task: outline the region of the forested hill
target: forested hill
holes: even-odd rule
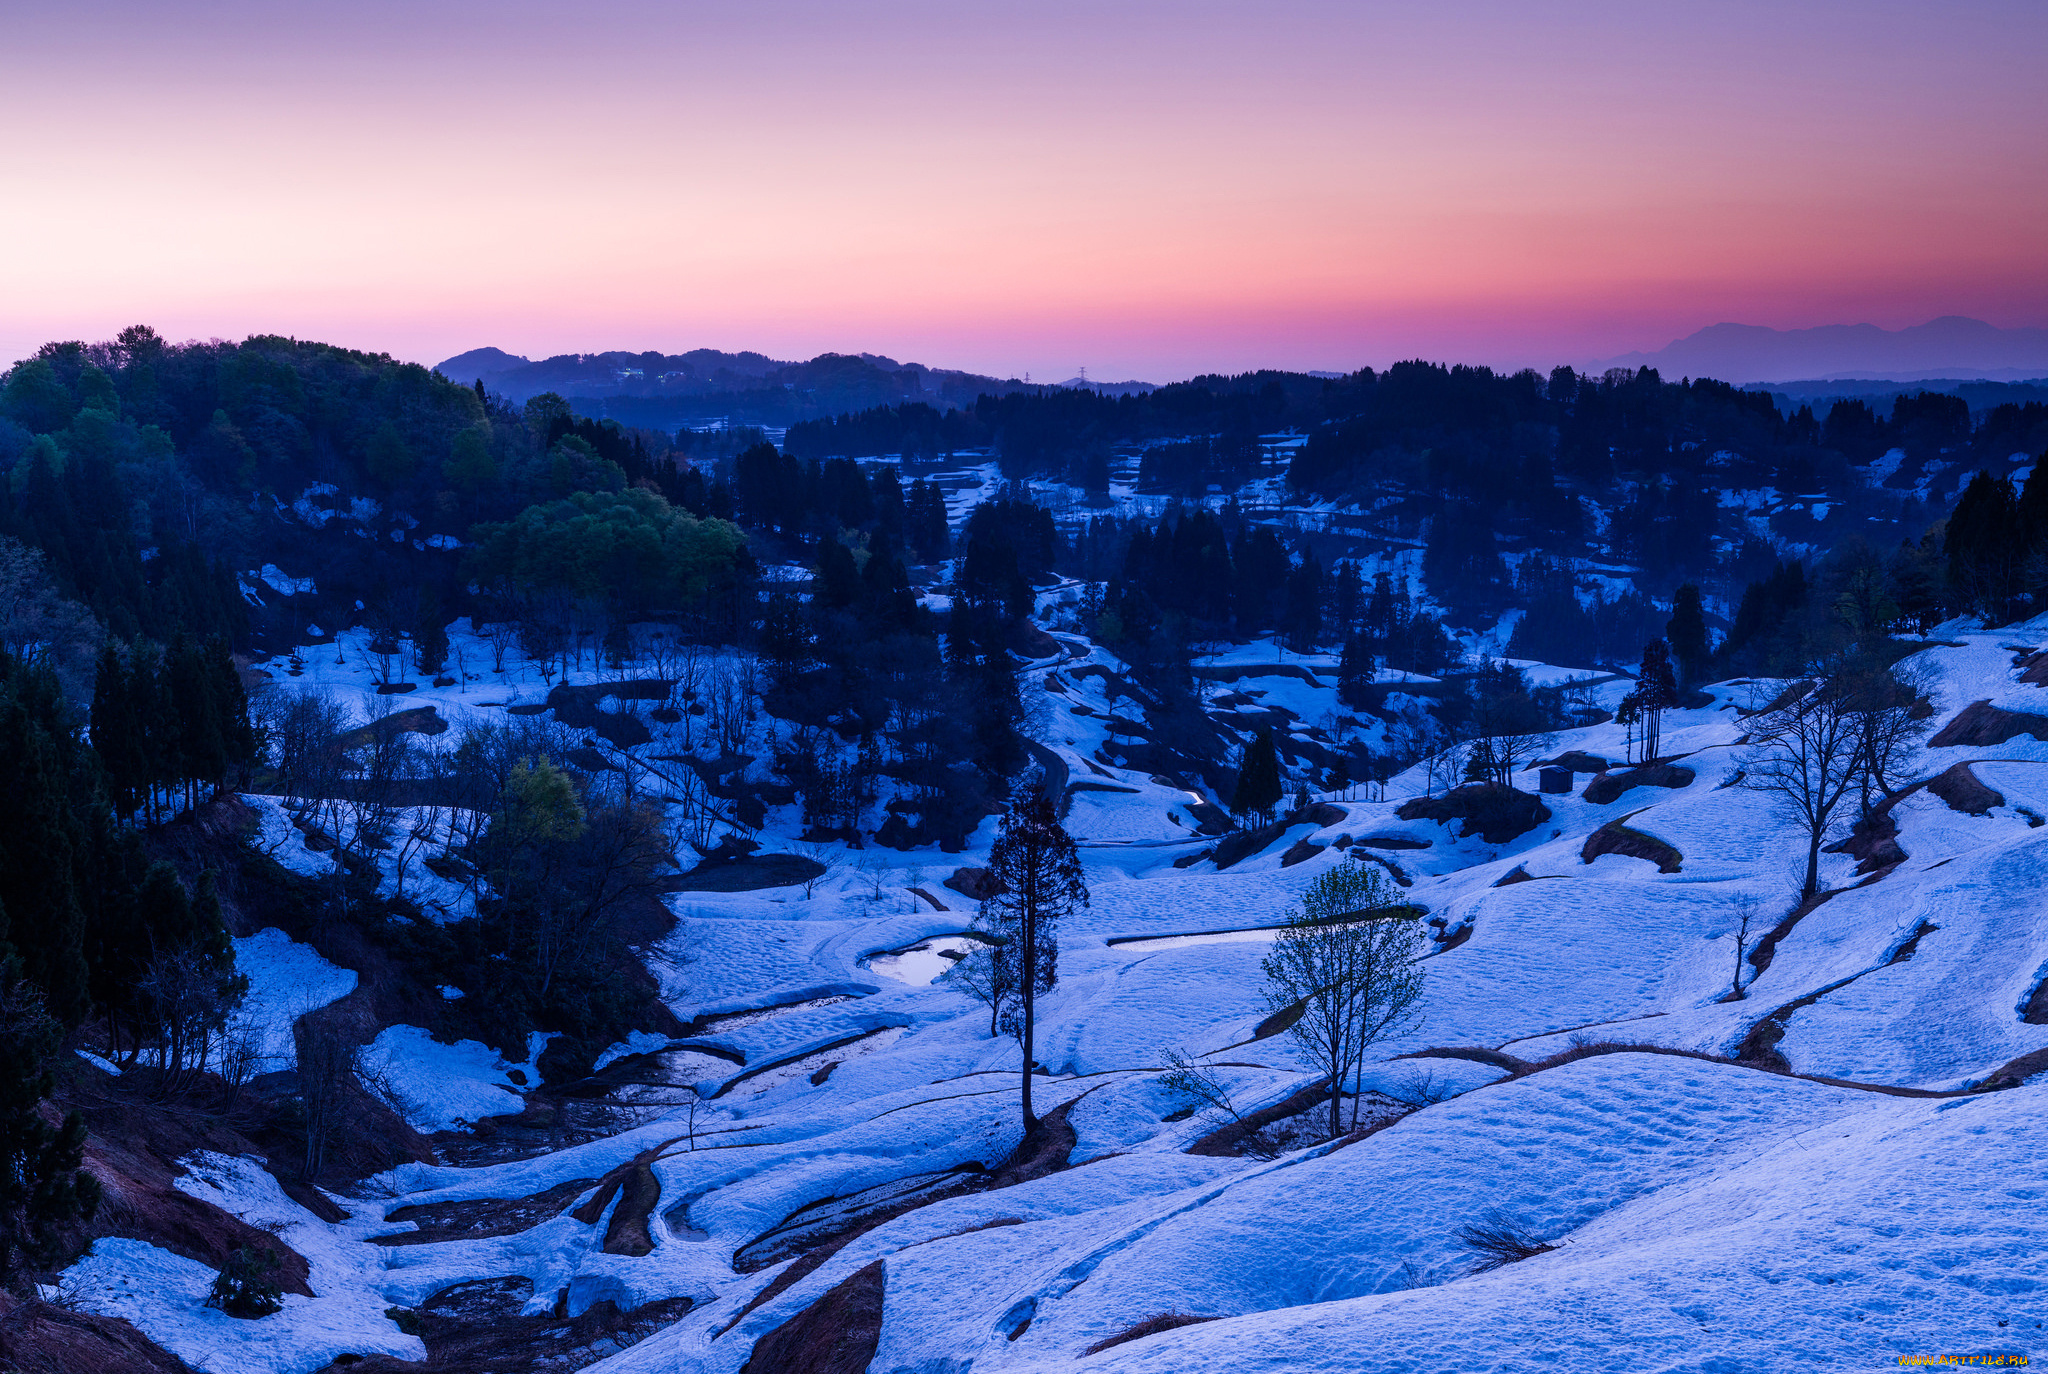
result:
[[[536,361],[484,347],[439,363],[436,372],[461,382],[482,381],[487,391],[520,403],[546,392],[566,397],[580,414],[665,429],[713,420],[776,427],[904,401],[923,401],[946,409],[971,404],[978,395],[1032,389],[1026,383],[896,361],[880,355],[827,353],[803,362],[774,360],[758,353],[698,349],[675,355],[618,351],[560,355]]]
[[[518,408],[395,359],[279,337],[171,345],[144,327],[106,343],[52,343],[0,380],[0,463],[12,477],[0,495],[0,534],[40,553],[53,626],[75,605],[123,643],[141,635],[166,643],[179,631],[261,644],[272,630],[298,635],[381,615],[402,632],[458,614],[471,584],[515,575],[568,592],[604,586],[623,610],[671,609],[730,582],[745,556],[737,530],[705,514],[704,484],[663,435],[641,436],[577,417],[554,395]],[[519,568],[464,561],[474,538],[518,519],[517,534],[493,545]],[[92,636],[9,629],[10,638],[52,642],[65,670]],[[295,594],[291,624],[275,624],[279,594]]]

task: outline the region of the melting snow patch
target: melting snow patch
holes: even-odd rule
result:
[[[266,563],[257,576],[280,595],[288,596],[314,593],[317,589],[313,578],[295,578],[285,574],[275,563]]]
[[[593,1072],[599,1071],[621,1058],[636,1054],[648,1054],[665,1048],[670,1042],[670,1037],[646,1031],[634,1031],[623,1041],[612,1044],[594,1061]]]
[[[273,1233],[307,1260],[313,1297],[286,1293],[281,1311],[260,1319],[237,1319],[203,1305],[216,1273],[205,1265],[138,1240],[108,1237],[96,1240],[86,1256],[64,1273],[64,1286],[88,1310],[129,1321],[156,1342],[208,1374],[296,1374],[321,1369],[341,1355],[387,1354],[408,1361],[426,1357],[422,1341],[399,1331],[384,1313],[389,1303],[376,1286],[382,1275],[385,1253],[363,1237],[390,1229],[377,1218],[326,1225],[285,1196],[274,1178],[254,1161],[203,1151],[185,1162],[191,1172],[175,1181],[178,1189]]]
[[[868,967],[877,974],[917,986],[929,985],[956,966],[959,961],[981,943],[967,936],[942,936],[926,940],[905,950],[875,955],[868,960]]]
[[[334,965],[310,946],[292,940],[277,928],[268,928],[233,942],[237,971],[249,977],[250,989],[239,1011],[240,1020],[260,1039],[261,1072],[285,1069],[296,1064],[293,1025],[299,1016],[340,999],[356,989],[357,972]]]
[[[297,828],[277,798],[245,793],[242,799],[258,813],[259,829],[255,839],[256,846],[285,868],[302,876],[323,877],[334,872],[334,861],[325,853],[315,852],[306,846],[304,834]]]
[[[461,1129],[481,1118],[520,1113],[525,1102],[515,1088],[538,1085],[537,1058],[551,1036],[536,1034],[529,1037],[529,1059],[523,1064],[508,1063],[498,1052],[474,1039],[448,1045],[435,1041],[427,1030],[416,1026],[396,1025],[387,1028],[363,1050],[364,1074],[381,1094],[415,1129],[427,1132]]]

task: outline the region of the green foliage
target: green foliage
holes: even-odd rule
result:
[[[545,845],[569,843],[581,837],[585,830],[585,810],[568,775],[544,759],[530,759],[516,764],[492,814],[493,841],[517,851]]]
[[[394,420],[386,419],[375,430],[366,449],[365,468],[372,480],[389,487],[399,486],[410,480],[414,470],[413,454]]]
[[[279,1260],[273,1251],[238,1247],[217,1275],[204,1304],[238,1319],[259,1319],[283,1310],[283,1290],[272,1276],[277,1268]]]
[[[449,457],[443,468],[443,477],[453,489],[473,498],[479,496],[493,488],[498,483],[498,466],[491,452],[487,425],[476,425],[459,431],[454,438]]]
[[[1379,867],[1363,863],[1346,863],[1325,869],[1305,888],[1302,896],[1300,918],[1310,923],[1322,923],[1360,912],[1384,910],[1400,905],[1391,882]]]
[[[501,579],[523,590],[560,589],[582,596],[609,596],[637,608],[682,607],[733,573],[745,537],[728,521],[693,517],[651,491],[634,489],[620,492],[578,492],[565,499],[529,507],[511,522],[479,525],[474,531],[473,571],[483,580]]]
[[[39,356],[18,364],[7,376],[4,388],[0,388],[0,402],[4,402],[6,412],[32,432],[48,434],[62,429],[76,411],[77,405],[71,393],[58,378],[49,358]]]

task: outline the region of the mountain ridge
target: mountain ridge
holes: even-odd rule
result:
[[[1811,379],[1917,380],[1936,376],[2021,380],[2048,372],[2048,328],[2003,328],[1966,316],[1943,316],[1919,325],[1889,331],[1873,324],[1841,324],[1789,330],[1728,322],[1707,326],[1658,350],[1632,352],[1592,363],[1592,369],[1653,367],[1663,373],[1735,379],[1756,383]]]

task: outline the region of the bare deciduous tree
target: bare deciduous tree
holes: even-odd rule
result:
[[[1818,856],[1860,771],[1861,723],[1847,696],[1823,676],[1796,700],[1750,718],[1750,745],[1740,759],[1742,786],[1770,795],[1780,811],[1800,827],[1808,842],[1801,897],[1810,900],[1819,889]]]
[[[1275,1013],[1301,1010],[1289,1033],[1330,1080],[1330,1134],[1341,1133],[1343,1086],[1357,1071],[1369,1046],[1414,1024],[1425,978],[1419,965],[1426,943],[1415,921],[1388,913],[1397,904],[1391,887],[1379,870],[1347,863],[1325,871],[1312,882],[1263,963],[1268,1007]]]
[[[1737,926],[1735,933],[1736,950],[1729,1000],[1739,1000],[1745,996],[1742,979],[1743,962],[1750,945],[1750,930],[1758,909],[1757,899],[1749,894],[1741,894],[1734,903]]]
[[[1208,1110],[1225,1114],[1237,1125],[1243,1128],[1246,1124],[1217,1068],[1174,1050],[1164,1050],[1161,1056],[1169,1071],[1160,1078],[1161,1085],[1180,1096],[1195,1110]],[[1260,1138],[1260,1134],[1248,1131],[1243,1142],[1246,1152],[1258,1158],[1271,1158],[1275,1153],[1271,1145]]]

